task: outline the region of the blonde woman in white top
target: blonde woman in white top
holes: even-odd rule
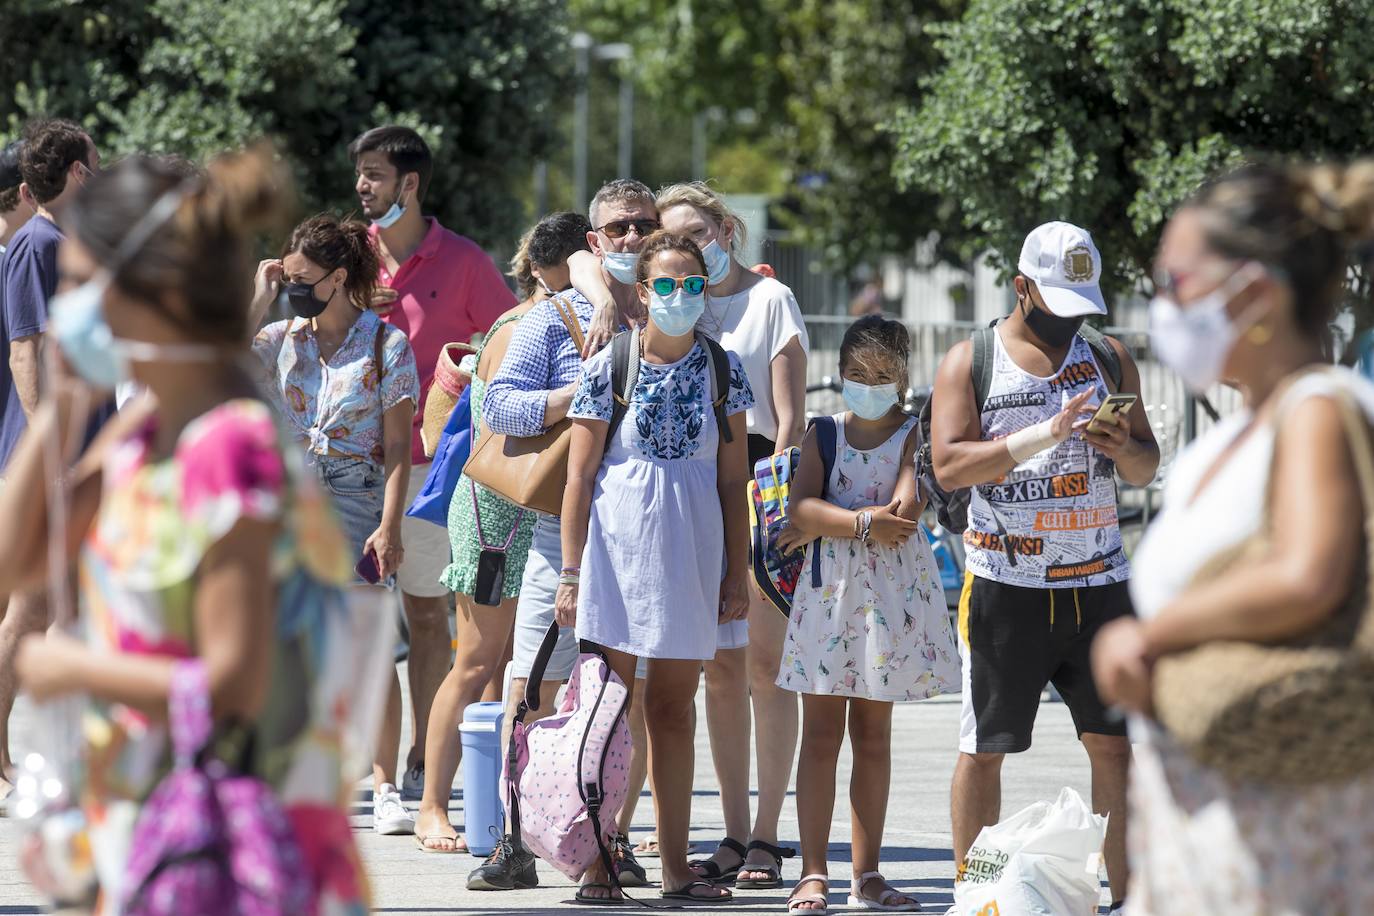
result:
[[[791,776],[798,735],[797,696],[776,686],[787,620],[754,589],[748,620],[720,627],[717,657],[705,665],[707,721],[724,810],[727,838],[709,859],[698,864],[699,875],[727,883],[738,869],[737,888],[779,888],[782,850],[777,846],[778,820]],[[699,181],[665,187],[658,193],[657,204],[663,227],[694,239],[706,258],[709,283],[707,309],[696,326],[739,357],[755,393],[755,406],[747,413],[750,463],[801,443],[805,416],[804,404],[808,337],[795,296],[785,284],[750,271],[737,257],[745,242],[745,225],[707,185]],[[758,809],[751,828],[749,817],[750,727],[751,697],[759,778]]]
[[[1225,379],[1246,393],[1245,410],[1209,431],[1180,456],[1170,477],[1163,511],[1135,555],[1131,596],[1141,619],[1122,619],[1103,629],[1094,647],[1094,671],[1103,700],[1133,711],[1132,731],[1137,743],[1128,829],[1133,871],[1126,913],[1155,915],[1218,912],[1247,916],[1374,912],[1374,821],[1374,772],[1341,783],[1286,787],[1235,781],[1195,760],[1152,723],[1152,664],[1159,658],[1217,641],[1283,642],[1317,628],[1346,602],[1366,563],[1361,496],[1339,405],[1333,398],[1341,388],[1374,417],[1374,388],[1350,371],[1323,369],[1325,339],[1348,266],[1347,250],[1374,234],[1374,162],[1347,168],[1250,165],[1213,183],[1174,216],[1164,234],[1157,263],[1152,322],[1152,349],[1197,392]],[[1240,562],[1201,582],[1197,575],[1210,560],[1258,532],[1266,519],[1278,536],[1267,554]]]

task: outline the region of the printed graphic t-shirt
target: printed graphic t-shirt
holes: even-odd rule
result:
[[[1077,435],[1020,463],[1000,481],[975,487],[971,493],[968,530],[964,533],[967,569],[975,575],[1004,584],[1033,588],[1065,588],[1103,585],[1128,580],[1130,572],[1119,531],[1114,463]],[[1089,344],[1076,336],[1064,363],[1054,377],[1042,378],[1024,371],[1011,359],[998,334],[996,338],[992,384],[981,410],[982,439],[999,439],[1056,415],[1067,401],[1089,388],[1096,390],[1099,404],[1108,394],[1108,388]]]

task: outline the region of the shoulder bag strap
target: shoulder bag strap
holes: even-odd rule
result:
[[[565,296],[560,294],[549,300],[552,304],[569,333],[580,357],[585,345],[585,338],[577,314],[571,303]]]
[[[382,389],[385,376],[384,349],[384,343],[387,327],[386,323],[380,322],[374,339],[374,362],[377,374],[377,390],[379,402],[383,404],[383,411],[385,411]]]
[[[639,331],[637,327],[629,331],[618,332],[612,341],[612,391],[613,397],[612,410],[605,446],[607,451],[626,413],[639,375]]]
[[[723,406],[729,395],[731,370],[728,356],[722,347],[710,337],[699,331],[694,335],[707,353],[710,371],[711,400],[722,439],[726,442],[732,442],[733,438]]]

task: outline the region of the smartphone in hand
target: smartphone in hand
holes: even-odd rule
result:
[[[370,584],[379,584],[381,580],[380,571],[375,552],[370,550],[365,552],[354,569],[362,579]]]
[[[1104,400],[1086,426],[1086,431],[1095,434],[1100,432],[1099,422],[1115,417],[1120,417],[1126,415],[1138,399],[1136,394],[1111,394]]]

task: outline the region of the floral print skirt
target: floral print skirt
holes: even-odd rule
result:
[[[1131,784],[1128,843],[1133,874],[1126,912],[1131,916],[1178,916],[1214,913],[1239,916],[1349,916],[1374,912],[1374,772],[1348,783],[1299,787],[1279,787],[1234,783],[1197,762],[1158,729],[1135,722],[1132,736],[1148,738],[1136,745]]]
[[[961,689],[959,662],[934,556],[924,532],[919,532],[899,548],[866,545],[853,538],[822,538],[820,548],[821,587],[812,588],[812,564],[817,562],[813,546],[807,545],[808,558],[800,576],[788,627],[777,685],[784,689],[804,693],[853,697],[892,702],[920,700]]]

